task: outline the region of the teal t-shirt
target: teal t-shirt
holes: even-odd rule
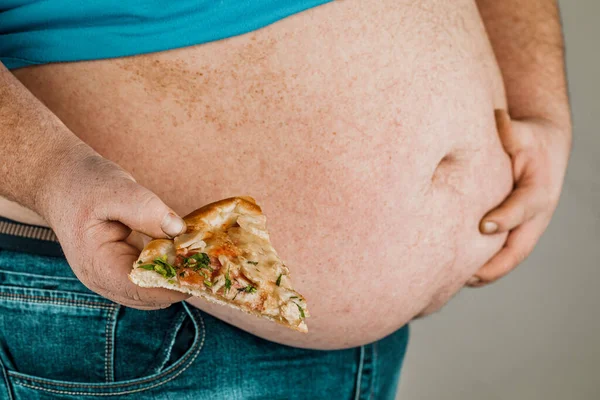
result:
[[[38,64],[111,58],[160,51],[194,45],[242,34],[258,29],[293,14],[328,2],[333,0],[1,0],[0,5],[0,61],[9,69]]]

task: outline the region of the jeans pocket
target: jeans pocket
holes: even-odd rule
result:
[[[182,303],[172,306],[170,311],[146,312],[125,308],[90,292],[77,281],[70,278],[46,276],[28,277],[22,273],[7,271],[3,267],[0,271],[0,363],[12,397],[27,399],[41,398],[41,394],[72,397],[120,395],[144,391],[163,384],[175,378],[191,365],[200,352],[204,338],[204,327],[200,312]]]

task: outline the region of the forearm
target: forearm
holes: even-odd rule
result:
[[[116,164],[102,157],[70,131],[57,117],[40,102],[8,71],[0,63],[0,149],[2,160],[0,164],[0,195],[21,204],[42,216],[56,234],[66,258],[77,277],[91,290],[122,305],[143,309],[157,309],[185,299],[190,296],[165,289],[147,289],[134,285],[127,277],[139,252],[129,241],[133,230],[154,238],[179,235],[186,230],[185,222],[179,217],[153,193],[135,182],[131,176]]]
[[[502,0],[476,0],[504,78],[509,110],[512,118],[545,118],[564,128],[564,132],[570,132],[570,117],[564,63],[564,48],[558,7],[555,0]]]
[[[5,67],[0,64],[0,152],[1,156],[0,195],[10,200],[15,201],[43,216],[45,187],[50,184],[58,173],[65,170],[64,165],[72,161],[76,153],[80,158],[95,152],[80,140],[49,110],[24,87]]]

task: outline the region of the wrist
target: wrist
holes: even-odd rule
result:
[[[509,112],[511,119],[527,121],[536,121],[553,128],[562,134],[570,137],[572,133],[572,122],[570,112],[569,104],[557,104],[551,107],[548,106],[541,108],[530,107],[526,110],[513,107],[509,104]]]
[[[89,168],[88,165],[94,163],[95,159],[103,160],[104,159],[85,143],[74,137],[75,140],[66,140],[56,145],[43,163],[36,181],[34,196],[34,210],[46,220],[50,226],[54,226],[58,220],[63,218],[61,210],[73,210],[76,201],[85,191],[78,190],[87,182],[91,183],[92,179],[86,179],[84,176]]]
[[[538,77],[532,76],[532,74],[525,74],[517,78],[508,73],[504,74],[505,83],[507,91],[508,110],[512,119],[538,119],[548,121],[565,133],[570,135],[571,129],[571,114],[566,82],[564,78],[564,74],[555,71],[538,74],[547,78],[543,81]]]

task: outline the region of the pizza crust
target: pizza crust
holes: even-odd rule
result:
[[[235,223],[236,216],[241,214],[248,215],[262,216],[262,211],[253,198],[248,196],[235,197],[222,200],[206,205],[194,211],[183,218],[187,225],[187,231],[203,231]]]

